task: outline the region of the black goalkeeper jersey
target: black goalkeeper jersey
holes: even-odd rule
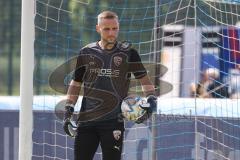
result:
[[[141,78],[147,74],[139,56],[138,52],[134,49],[125,44],[121,43],[116,43],[112,50],[104,50],[98,45],[98,42],[92,43],[81,49],[78,57],[75,72],[74,70],[73,80],[83,83],[83,87],[84,93],[82,101],[81,109],[79,115],[78,121],[82,122],[91,121],[98,121],[112,119],[116,119],[120,117],[121,113],[121,104],[122,100],[126,97],[128,92],[130,81],[131,74],[132,72],[136,79]]]

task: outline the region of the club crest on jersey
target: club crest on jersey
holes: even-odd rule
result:
[[[119,130],[114,130],[113,133],[114,138],[117,140],[119,140],[121,136],[121,131]]]
[[[114,59],[114,63],[116,66],[120,66],[122,62],[122,57],[118,56],[115,56]]]

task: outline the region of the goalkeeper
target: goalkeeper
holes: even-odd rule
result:
[[[123,142],[124,124],[121,118],[121,101],[127,96],[131,74],[132,72],[137,80],[138,78],[144,92],[148,98],[147,101],[150,105],[144,108],[148,114],[137,120],[137,123],[142,123],[152,112],[156,107],[156,100],[154,92],[155,91],[154,87],[150,81],[146,71],[136,50],[132,48],[130,44],[126,42],[121,42],[117,41],[119,26],[118,17],[115,12],[105,11],[98,15],[98,22],[96,26],[96,30],[100,36],[100,40],[90,44],[80,50],[77,61],[76,68],[74,72],[72,81],[71,81],[68,89],[66,107],[65,105],[64,126],[65,133],[75,138],[74,149],[74,154],[75,160],[92,160],[99,144],[101,147],[103,160],[121,160],[121,155]],[[77,122],[77,126],[76,135],[73,134],[71,117],[74,111],[74,106],[78,99],[82,83],[83,85],[83,98]]]

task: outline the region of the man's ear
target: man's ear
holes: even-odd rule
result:
[[[99,34],[100,33],[100,29],[99,25],[96,25],[96,30]]]

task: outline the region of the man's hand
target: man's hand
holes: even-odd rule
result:
[[[65,133],[71,137],[75,137],[76,135],[76,131],[77,127],[75,123],[71,120],[73,115],[74,110],[74,106],[72,105],[66,105],[65,108],[64,119],[63,124],[64,122],[63,126],[63,130],[64,128]]]
[[[153,112],[156,112],[157,106],[157,97],[153,95],[149,95],[147,98],[147,103],[140,105],[142,109],[143,108],[145,111],[146,109],[146,113],[139,118],[138,119],[137,121],[134,121],[139,124],[140,123],[142,123],[146,120],[151,116]]]
[[[149,95],[147,98],[147,103],[151,104],[150,105],[150,109],[149,107],[148,111],[151,115],[153,112],[156,112],[157,106],[157,97],[153,95]]]

